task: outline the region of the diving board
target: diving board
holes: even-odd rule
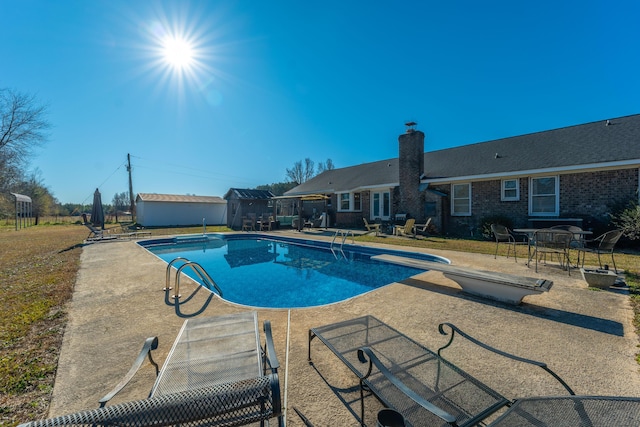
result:
[[[430,270],[442,272],[444,276],[454,281],[467,293],[516,305],[521,303],[524,296],[539,294],[549,291],[553,284],[550,280],[519,276],[508,274],[474,269],[435,262],[387,254],[383,254],[370,257],[374,260],[426,270]]]

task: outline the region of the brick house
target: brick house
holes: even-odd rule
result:
[[[451,235],[475,235],[485,219],[497,216],[507,217],[514,228],[569,223],[596,230],[607,225],[613,210],[639,198],[640,176],[640,114],[424,153],[425,139],[423,131],[411,129],[399,136],[399,154],[397,158],[326,171],[287,192],[286,196],[298,197],[307,194],[324,194],[331,197],[329,208],[331,224],[340,227],[363,227],[363,216],[369,220],[393,220],[396,213],[404,213],[422,223],[429,216],[440,233]]]

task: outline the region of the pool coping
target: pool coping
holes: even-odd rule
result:
[[[348,391],[357,382],[329,355],[319,353],[314,367],[307,364],[307,329],[370,313],[431,348],[438,348],[444,339],[437,333],[437,324],[446,321],[487,342],[530,358],[545,361],[580,394],[638,395],[640,376],[634,357],[638,342],[632,323],[633,314],[627,295],[589,290],[579,277],[570,277],[550,266],[541,268],[539,274],[512,259],[429,249],[429,253],[444,256],[456,265],[522,274],[534,277],[551,277],[555,283],[551,292],[525,298],[523,305],[516,308],[462,294],[454,284],[437,272],[425,273],[416,278],[391,285],[331,306],[294,309],[258,309],[259,320],[271,320],[277,352],[281,361],[288,422],[300,424],[291,407],[295,404],[315,425],[336,424],[357,427],[358,397]],[[237,312],[246,309],[200,293],[192,286],[189,302],[178,311],[164,300],[164,262],[144,251],[134,241],[84,246],[64,339],[50,409],[50,416],[97,407],[97,400],[125,374],[146,337],[154,335],[159,337],[158,362],[162,363],[185,317],[192,315],[203,316]],[[510,367],[493,364],[483,357],[463,348],[450,354],[454,362],[480,376],[491,367],[500,370],[489,378],[526,395],[563,393],[549,388],[533,374],[519,371],[518,376],[528,386],[508,385]],[[122,401],[144,398],[154,380],[151,368],[143,372],[121,396]],[[368,403],[367,422],[372,422],[377,407]],[[281,232],[285,236],[295,236],[295,232]],[[368,243],[357,243],[363,246],[376,246]]]

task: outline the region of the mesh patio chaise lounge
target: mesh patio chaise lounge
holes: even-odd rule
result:
[[[440,331],[444,334],[444,325],[451,329],[450,342],[435,353],[372,316],[365,316],[359,318],[310,329],[308,356],[311,362],[311,343],[316,336],[359,378],[361,399],[361,422],[365,417],[364,390],[370,390],[385,406],[400,412],[410,426],[438,426],[445,425],[472,426],[497,411],[511,404],[510,400],[440,356],[440,352],[451,344],[455,331],[483,348],[511,359],[541,367],[557,379],[569,393],[574,393],[565,382],[542,363],[518,357],[493,348],[470,337],[451,324],[440,324]]]
[[[132,368],[122,381],[109,393],[101,399],[99,408],[54,418],[26,423],[23,427],[48,426],[171,426],[175,425],[188,426],[218,425],[223,426],[264,425],[265,421],[276,418],[278,425],[282,426],[280,388],[278,374],[279,363],[276,357],[272,340],[270,322],[264,321],[265,345],[261,346],[256,312],[243,313],[204,318],[194,318],[186,320],[160,371],[151,356],[151,351],[157,348],[158,340],[154,337],[148,338]],[[108,401],[127,385],[147,357],[156,369],[157,377],[148,399],[105,406]]]

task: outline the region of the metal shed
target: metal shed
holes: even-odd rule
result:
[[[136,198],[137,222],[143,226],[149,227],[154,226],[176,226],[199,225],[224,225],[227,221],[227,202],[219,196],[201,196],[179,195],[161,194],[139,193]]]

